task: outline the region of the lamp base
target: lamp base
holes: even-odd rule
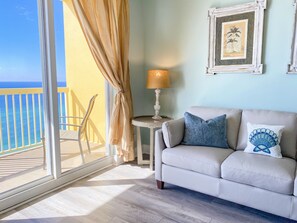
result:
[[[152,118],[152,119],[157,120],[163,119],[162,118],[159,114],[160,109],[161,107],[159,103],[159,98],[161,90],[160,89],[156,89],[155,91],[156,97],[156,101],[154,106],[155,114]]]
[[[152,119],[157,120],[161,120],[162,118],[162,117],[158,115],[154,115],[152,118]]]

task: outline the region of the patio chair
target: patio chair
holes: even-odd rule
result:
[[[84,117],[70,116],[63,116],[59,118],[61,119],[65,119],[69,120],[70,119],[74,120],[76,119],[81,120],[80,124],[61,123],[58,125],[62,126],[66,126],[77,127],[77,130],[60,130],[60,140],[73,141],[78,141],[81,157],[83,163],[85,163],[84,154],[83,156],[82,141],[81,143],[82,136],[85,136],[89,153],[91,153],[87,132],[87,125],[89,118],[94,106],[95,100],[98,95],[96,94],[90,99],[88,107]],[[44,150],[44,158],[43,163],[45,168],[46,159],[45,158],[45,142],[44,137],[42,137],[42,141]]]

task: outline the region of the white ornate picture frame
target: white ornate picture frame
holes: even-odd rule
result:
[[[292,43],[291,54],[291,62],[288,66],[288,74],[296,74],[297,72],[297,0],[294,0],[295,14],[294,30]]]
[[[208,65],[206,73],[211,75],[219,73],[244,73],[262,74],[263,70],[263,64],[261,63],[262,57],[262,46],[264,17],[264,11],[266,8],[266,0],[255,0],[254,2],[222,8],[211,8],[208,13],[209,21],[209,48]]]

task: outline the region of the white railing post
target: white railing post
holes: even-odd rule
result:
[[[20,94],[19,97],[20,109],[20,113],[21,129],[22,145],[21,147],[24,147],[25,146],[24,137],[24,131],[23,116],[23,103],[22,96],[24,95]]]
[[[26,106],[27,120],[27,124],[28,138],[28,142],[30,146],[31,144],[31,137],[30,122],[30,118],[29,109],[29,105],[28,94],[26,94]]]
[[[65,115],[68,116],[69,116],[68,111],[69,113],[69,100],[68,102],[69,99],[68,90],[67,90],[64,95],[65,95],[65,105],[66,103],[65,107],[66,105],[65,110],[66,108]],[[69,131],[69,126],[65,126],[67,131],[68,129]],[[68,119],[66,118],[65,122],[68,124]]]
[[[15,101],[15,95],[12,95],[12,101],[13,111],[13,115],[14,131],[14,135],[15,139],[14,140],[15,144],[15,148],[18,148],[18,140],[17,135],[16,120],[16,116]]]
[[[8,95],[5,95],[5,102],[6,118],[6,125],[7,135],[8,145],[8,149],[9,151],[11,147],[10,136],[10,125],[9,120],[8,105]]]
[[[34,134],[34,143],[37,144],[37,140],[36,129],[36,118],[35,103],[35,94],[32,94],[32,103],[33,117]]]
[[[40,134],[40,138],[44,137],[43,136],[43,128],[42,119],[41,100],[41,94],[38,94],[38,103],[39,117],[39,122]]]
[[[62,107],[62,93],[58,93],[58,97],[59,107],[59,111],[58,109],[59,113],[59,118],[60,116],[59,121],[59,122],[63,122],[63,118],[60,118],[64,115],[63,114],[62,110],[63,112]],[[59,126],[59,130],[60,128],[64,129],[64,125],[63,127],[61,126]]]

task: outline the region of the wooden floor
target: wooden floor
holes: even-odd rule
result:
[[[36,180],[46,176],[48,171],[43,168],[43,147],[38,147],[31,150],[10,155],[2,157],[0,157],[0,194],[4,192],[17,187]],[[65,141],[61,143],[61,166],[62,172],[64,172],[79,166],[83,163],[82,162],[79,150],[78,143],[74,141]],[[90,155],[87,150],[87,146],[85,142],[83,145],[86,163],[91,162],[97,159],[101,158],[105,156],[105,147],[94,143],[90,143],[91,151]]]
[[[271,222],[280,223],[292,221],[219,199],[181,188],[171,185],[165,184],[166,189],[162,190],[156,189],[153,173],[148,168],[144,168],[130,164],[126,164],[105,171],[79,181],[65,188],[41,198],[14,210],[0,217],[1,222],[32,223],[30,222],[51,223],[59,222],[68,223],[74,223],[78,222],[87,223],[103,223],[107,222],[120,223],[140,223],[144,222],[153,223],[202,223],[206,222],[211,223],[243,223],[247,222],[254,223],[266,223]]]

